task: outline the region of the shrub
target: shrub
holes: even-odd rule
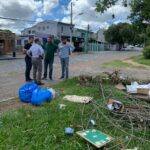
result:
[[[144,49],[143,54],[146,59],[150,59],[150,46],[146,46]]]

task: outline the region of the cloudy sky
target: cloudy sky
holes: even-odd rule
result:
[[[16,21],[10,20],[0,19],[0,27],[1,29],[6,28],[4,29],[9,29],[17,33],[18,33],[25,28],[44,20],[53,20],[60,21],[68,23],[70,22],[70,2],[71,0],[5,0],[1,0],[0,3],[0,17],[3,17],[16,18],[24,20],[29,20],[27,21]],[[106,28],[113,23],[123,22],[127,22],[128,20],[126,19],[130,12],[130,8],[126,8],[124,7],[119,3],[112,8],[108,9],[108,11],[103,14],[102,14],[95,12],[95,4],[96,0],[72,0],[73,3],[73,24],[77,25],[76,26],[76,27],[86,29],[89,23],[90,29],[94,31],[98,30],[100,28]],[[115,14],[115,19],[112,19],[112,14]],[[34,21],[36,22],[30,22],[30,20]]]

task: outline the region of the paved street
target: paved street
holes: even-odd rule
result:
[[[71,77],[76,76],[82,74],[97,74],[104,71],[113,71],[113,69],[103,68],[99,65],[102,64],[102,63],[117,59],[122,60],[126,59],[130,57],[135,56],[140,54],[140,52],[119,52],[111,51],[113,52],[108,51],[104,52],[99,52],[88,54],[81,54],[79,55],[75,54],[71,56],[70,63],[70,75]],[[17,96],[17,92],[19,88],[24,82],[24,74],[25,66],[24,59],[17,59],[15,60],[6,60],[0,61],[0,101],[1,101],[8,98]],[[150,76],[150,70],[132,69],[126,69],[122,68],[121,71],[124,75],[125,76],[134,77],[142,79],[148,79]],[[60,81],[59,79],[60,75],[60,63],[58,57],[55,58],[54,69],[54,76],[53,74],[54,81],[44,81],[46,84],[46,86],[50,86]]]

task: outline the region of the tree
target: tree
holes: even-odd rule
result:
[[[125,44],[123,43],[133,44],[134,40],[134,31],[132,25],[125,23],[118,23],[120,24],[110,26],[104,33],[106,41],[113,44],[117,44],[115,43],[119,44],[119,48],[123,48],[121,47]]]
[[[146,21],[150,23],[150,0],[130,0],[130,3],[127,2],[127,0],[122,0],[122,4],[125,8],[126,7],[129,5],[131,8],[131,15],[128,17],[134,22],[138,22],[143,23],[141,22]],[[119,1],[121,0],[97,0],[96,5],[96,11],[99,12],[103,13],[109,8],[113,6]]]

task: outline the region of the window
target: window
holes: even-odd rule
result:
[[[43,30],[45,30],[45,27],[43,25]]]
[[[24,44],[25,46],[28,42],[28,40],[24,40]]]
[[[20,46],[21,44],[21,40],[17,40],[17,45]]]
[[[29,29],[28,33],[31,34],[31,31]]]
[[[49,26],[47,26],[47,29],[49,29]]]
[[[35,31],[33,29],[32,34],[35,34]]]
[[[61,26],[61,33],[63,33],[63,26]]]
[[[0,49],[3,49],[4,47],[4,42],[5,44],[4,40],[0,40]]]
[[[38,27],[38,30],[42,29],[40,28],[42,27]]]

